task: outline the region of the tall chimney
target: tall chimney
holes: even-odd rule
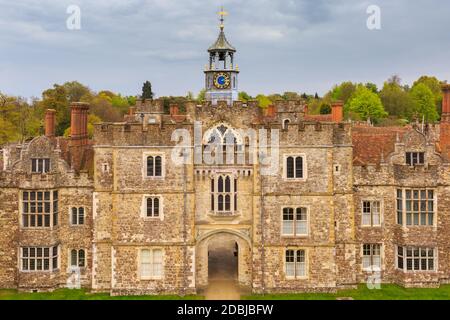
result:
[[[49,138],[54,138],[55,136],[55,126],[56,110],[52,109],[47,109],[45,115],[45,136]]]
[[[89,104],[85,103],[77,102],[71,103],[71,133],[69,146],[71,155],[71,164],[74,170],[79,171],[81,168],[86,147],[88,144],[88,129],[87,131],[88,118]]]
[[[443,84],[442,87],[443,98],[442,105],[442,116],[441,121],[446,122],[450,122],[450,84]]]
[[[337,101],[332,104],[332,121],[338,123],[342,122],[343,120],[343,107],[344,105],[342,101]]]

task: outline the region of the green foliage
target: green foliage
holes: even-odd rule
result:
[[[370,90],[374,93],[378,94],[378,88],[376,84],[368,82],[368,83],[365,84],[365,87]]]
[[[206,99],[206,91],[207,90],[203,89],[198,93],[197,98],[196,100],[200,103],[204,102]]]
[[[256,100],[257,100],[260,107],[263,108],[267,108],[270,104],[271,106],[272,102],[267,96],[260,94],[256,96]]]
[[[381,101],[378,95],[374,93],[363,85],[359,85],[354,93],[351,98],[350,98],[346,107],[349,112],[352,112],[360,116],[362,120],[371,120],[378,121],[376,120],[389,116],[385,111]]]
[[[148,81],[146,81],[143,85],[142,91],[142,95],[141,98],[144,99],[153,99],[154,94],[152,90],[152,86],[150,82]]]
[[[410,94],[413,101],[413,106],[408,111],[411,118],[416,118],[420,121],[423,117],[427,122],[432,122],[437,121],[439,117],[436,106],[435,101],[435,97],[429,87],[423,83],[419,83],[414,86],[411,90]]]
[[[284,92],[282,96],[283,99],[286,100],[300,100],[302,98],[301,95],[300,95],[296,92]]]
[[[253,99],[250,95],[243,91],[244,92],[239,92],[238,96],[239,100],[244,102],[248,102],[248,101]]]
[[[344,102],[345,105],[355,92],[357,88],[357,85],[356,85],[351,82],[343,82],[343,83],[339,85],[334,87],[331,92],[328,93],[332,100],[340,100]]]
[[[408,109],[411,108],[412,100],[409,94],[398,82],[394,81],[385,82],[383,88],[380,93],[380,97],[385,109],[390,115],[400,117],[408,117]]]
[[[331,114],[332,110],[332,108],[329,104],[323,103],[320,107],[320,114],[324,115]]]

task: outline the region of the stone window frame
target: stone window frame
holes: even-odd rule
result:
[[[400,187],[396,187],[394,196],[396,200],[396,216],[395,220],[396,224],[401,226],[405,229],[417,227],[425,227],[437,229],[438,213],[438,205],[437,188],[422,187],[424,188]],[[407,224],[408,220],[407,209],[407,199],[406,195],[407,191],[411,191],[411,224]],[[429,202],[431,198],[428,198],[430,190],[433,194],[433,212],[432,210],[433,217],[433,224],[428,224],[429,220],[429,213],[432,213],[429,209]],[[426,201],[426,208],[425,212],[426,216],[426,223],[422,225],[422,218],[421,201]],[[418,224],[414,223],[414,216],[417,211],[418,215]],[[418,201],[418,211],[414,210],[414,201]],[[419,198],[415,199],[414,192],[419,192]],[[422,192],[426,192],[426,196],[425,200],[422,199]],[[401,191],[401,197],[399,197],[399,191]],[[400,202],[401,200],[401,209],[399,209]],[[401,222],[399,219],[401,213]]]
[[[142,196],[141,208],[140,213],[140,217],[145,220],[152,221],[161,220],[159,221],[164,221],[164,199],[163,195],[159,194],[146,194]],[[150,198],[158,198],[159,200],[159,216],[157,217],[151,217],[147,216],[147,199],[149,199]]]
[[[425,165],[426,161],[426,152],[424,151],[406,151],[405,154],[405,164],[408,166],[412,167],[417,166],[421,166]]]
[[[209,185],[210,195],[210,212],[216,215],[227,214],[235,214],[239,212],[238,201],[238,192],[239,180],[237,175],[232,173],[223,172],[219,172],[211,176]],[[225,206],[226,202],[225,199],[226,195],[230,197],[230,210],[225,210]],[[230,192],[226,192],[225,185],[226,178],[230,178]],[[221,176],[223,179],[223,192],[219,192],[219,179]],[[223,210],[219,210],[219,196],[223,196]],[[212,205],[214,202],[214,211]],[[212,186],[214,187],[214,191],[212,190]]]
[[[142,163],[142,175],[144,180],[164,180],[166,175],[166,154],[163,152],[153,152],[149,151],[147,152],[143,152]],[[161,176],[148,176],[147,173],[147,158],[151,156],[156,157],[161,157]]]
[[[45,174],[50,173],[52,169],[51,164],[51,159],[48,157],[44,158],[31,158],[30,168],[30,172],[34,174]],[[39,170],[39,162],[42,161],[41,170]],[[33,168],[36,168],[36,170],[33,170]]]
[[[301,247],[287,247],[283,248],[283,270],[282,270],[284,277],[285,280],[289,281],[308,280],[309,278],[309,253],[307,248]],[[297,253],[298,251],[302,251],[304,252],[305,262],[304,261],[305,267],[305,275],[303,276],[287,276],[287,274],[286,270],[287,266],[286,258],[287,251],[291,251],[290,250],[294,251],[294,256],[295,266],[297,263],[295,260],[297,260]],[[296,270],[296,267],[294,267],[294,270]]]
[[[281,207],[280,222],[280,234],[282,238],[309,238],[311,233],[310,230],[310,206],[308,205],[286,205]],[[284,225],[284,209],[287,209],[290,208],[294,209],[294,234],[285,234],[283,233]],[[296,213],[297,209],[306,209],[306,227],[307,233],[305,234],[298,234],[297,236],[296,229]]]
[[[69,225],[72,227],[81,227],[86,225],[86,223],[87,211],[85,206],[78,206],[72,205],[68,207],[69,215]],[[73,209],[76,209],[77,211],[77,222],[75,225],[73,222]],[[83,209],[83,223],[81,224],[79,223],[80,217],[79,210],[82,209]]]
[[[52,230],[58,227],[60,223],[59,210],[60,212],[60,195],[58,189],[51,189],[47,190],[43,189],[24,189],[19,191],[19,225],[21,229],[25,229],[29,230],[38,229]],[[49,226],[45,226],[45,217],[46,213],[45,205],[48,201],[50,207],[49,216]],[[31,216],[35,216],[35,226],[30,226]],[[42,226],[38,226],[38,215],[42,215]],[[35,203],[35,213],[31,213],[31,202]],[[28,215],[28,226],[25,226],[24,221],[24,215]],[[31,193],[35,192],[35,199],[33,202],[31,199]],[[49,199],[45,201],[45,193],[49,191]],[[39,204],[37,203],[42,203],[42,211],[43,212],[39,213]],[[24,194],[28,192],[28,199],[24,201]],[[38,193],[42,193],[42,200],[38,200]],[[27,203],[28,211],[24,213],[25,207],[26,209],[25,203]]]
[[[361,270],[364,272],[375,272],[384,270],[384,245],[381,243],[363,243],[360,248],[361,262]],[[365,268],[364,265],[365,250],[364,246],[370,246],[370,255],[369,255],[372,262],[372,263],[369,268]],[[379,269],[373,268],[376,267],[373,263],[373,258],[377,256],[373,254],[374,246],[379,246]]]
[[[88,263],[88,252],[87,248],[81,247],[79,248],[71,248],[67,249],[67,260],[68,258],[67,264],[70,271],[72,271],[75,269],[84,269],[87,267]],[[84,251],[84,264],[83,266],[79,266],[79,254],[81,250]],[[76,260],[77,258],[77,264],[76,266],[72,265],[72,251],[76,251],[77,255]]]
[[[282,130],[284,131],[288,131],[288,129],[291,123],[291,120],[288,118],[284,118],[282,121]]]
[[[360,224],[362,228],[381,228],[384,222],[384,203],[383,199],[381,199],[370,197],[366,197],[361,200],[360,205],[361,203],[361,224]],[[369,202],[371,207],[370,218],[370,224],[364,224],[364,204],[365,202]],[[373,203],[375,203],[378,202],[379,204],[379,224],[374,224],[373,221]]]
[[[437,246],[433,247],[434,246],[409,245],[395,245],[395,264],[396,270],[400,271],[406,274],[425,273],[435,273],[439,272],[439,256],[438,258],[439,251]],[[421,250],[423,250],[426,249],[427,251],[432,250],[433,254],[432,261],[433,259],[433,270],[422,270],[422,260],[424,259],[426,260],[430,259],[429,253],[425,256],[421,256]],[[414,270],[414,262],[415,258],[419,260],[419,270]],[[408,270],[408,260],[412,260],[412,270]],[[416,250],[419,249],[419,254],[418,258],[414,256],[414,250]],[[412,250],[412,255],[410,258],[407,254],[408,249]],[[402,248],[403,253],[399,256],[399,248]],[[399,263],[401,258],[403,266],[401,268]],[[427,260],[427,265],[427,267],[429,263]]]
[[[305,153],[285,153],[287,154],[283,154],[283,177],[282,177],[284,181],[305,182],[308,180],[308,164],[307,157]],[[303,160],[302,161],[302,170],[303,176],[300,178],[288,178],[287,175],[287,160],[290,156],[294,158],[294,175],[296,170],[295,163],[295,159],[300,156]]]
[[[48,246],[19,246],[17,250],[18,250],[17,258],[19,267],[19,271],[23,273],[49,273],[58,272],[60,268],[60,251],[61,249],[59,244]],[[49,260],[49,270],[27,270],[23,268],[23,259],[28,259],[28,266],[31,259],[37,260],[38,259],[42,259],[43,264],[45,259],[44,254],[45,249],[49,249],[49,255],[47,259]],[[24,248],[29,250],[33,247],[36,251],[39,247],[42,251],[42,257],[37,257],[37,252],[34,257],[29,257],[30,253],[28,250],[28,257],[24,257]],[[56,255],[53,253],[56,247]],[[56,260],[56,267],[55,264],[55,258]]]
[[[164,248],[160,246],[151,247],[145,246],[147,247],[138,247],[137,250],[137,279],[140,281],[161,281],[165,279],[165,250]],[[161,250],[161,275],[157,276],[154,275],[150,276],[142,276],[142,251],[145,251],[143,250],[148,250],[152,252],[152,261],[153,259],[153,252],[157,250]]]

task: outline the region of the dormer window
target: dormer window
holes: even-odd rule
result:
[[[423,165],[425,164],[425,153],[423,152],[407,152],[406,155],[406,164],[410,166]]]
[[[31,159],[31,164],[32,164],[31,168],[31,172],[34,173],[46,173],[50,172],[50,159],[46,158],[40,158],[38,159]]]

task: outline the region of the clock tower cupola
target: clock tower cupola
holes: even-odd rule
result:
[[[209,63],[205,69],[205,80],[206,90],[205,99],[215,105],[219,101],[227,101],[229,105],[234,101],[238,100],[238,77],[239,71],[234,59],[236,50],[228,41],[224,32],[224,17],[228,14],[223,9],[219,12],[220,18],[220,32],[218,37],[214,44],[208,49],[209,57]]]

